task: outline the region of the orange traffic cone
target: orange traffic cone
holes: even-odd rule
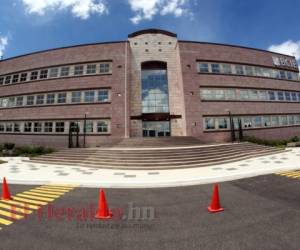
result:
[[[10,194],[8,186],[6,180],[5,176],[3,179],[2,192],[2,199],[6,200],[10,200],[12,199]]]
[[[109,209],[107,204],[104,191],[101,188],[99,195],[99,200],[98,209],[95,218],[100,219],[109,219],[113,217],[112,213]]]
[[[209,207],[208,206],[208,211],[212,213],[224,211],[224,208],[221,207],[219,197],[218,184],[215,184],[214,187],[213,195],[211,203]]]

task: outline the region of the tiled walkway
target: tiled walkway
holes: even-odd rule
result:
[[[38,184],[57,183],[76,184],[88,187],[141,187],[157,187],[176,186],[200,184],[218,182],[243,178],[272,173],[300,169],[300,148],[295,148],[290,151],[275,155],[260,157],[242,161],[220,165],[207,167],[183,169],[161,170],[157,171],[145,170],[125,170],[101,169],[56,165],[52,165],[29,163],[22,162],[22,158],[0,158],[9,162],[0,165],[0,177],[6,177],[11,183],[22,184]]]

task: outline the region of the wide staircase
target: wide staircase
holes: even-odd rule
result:
[[[94,168],[123,169],[129,169],[146,170],[187,168],[202,167],[227,163],[238,161],[260,156],[282,153],[285,150],[249,143],[220,144],[210,145],[204,145],[194,138],[185,138],[181,140],[175,138],[169,139],[155,139],[150,138],[145,140],[137,139],[127,139],[113,146],[104,148],[66,149],[50,154],[32,158],[28,162],[46,164],[67,165]]]
[[[158,148],[165,147],[175,147],[194,146],[205,145],[195,137],[189,137],[187,136],[183,137],[179,137],[173,136],[171,137],[158,137],[160,138],[154,137],[136,137],[128,138],[124,139],[119,142],[112,145],[112,147],[117,148],[143,148],[160,147]]]

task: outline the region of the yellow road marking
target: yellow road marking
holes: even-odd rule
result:
[[[16,205],[27,209],[27,208],[36,210],[40,208],[39,206],[29,204],[21,202],[19,202],[11,200],[3,200],[0,202],[8,203],[6,204]]]
[[[284,176],[290,177],[295,175],[299,175],[300,173],[298,172],[295,172],[287,174]]]
[[[13,199],[16,200],[28,203],[31,203],[37,205],[46,205],[49,203],[45,202],[39,201],[28,199],[23,198],[15,196],[13,196]]]
[[[65,185],[59,184],[57,185],[46,185],[35,188],[28,191],[24,191],[23,193],[19,193],[12,197],[13,200],[0,200],[0,216],[8,217],[10,219],[4,219],[0,217],[0,225],[11,225],[16,219],[20,219],[24,218],[27,214],[31,214],[33,211],[31,210],[36,210],[40,208],[40,206],[46,205],[51,202],[60,197],[68,192],[72,191],[76,186],[72,185]],[[0,230],[2,230],[1,226]]]
[[[13,205],[8,205],[1,203],[0,204],[0,208],[4,208],[12,211],[15,212],[26,214],[30,214],[33,212],[30,210],[25,209],[27,208],[19,208]]]
[[[23,192],[25,194],[34,195],[49,198],[58,198],[61,196],[57,195],[43,194],[44,193],[35,192],[34,190],[31,190]]]
[[[79,185],[65,184],[61,184],[57,183],[59,184],[47,184],[50,186],[56,186],[60,187],[73,188],[77,187]]]
[[[56,187],[65,188],[73,188],[77,186],[71,185],[66,185],[52,184],[45,184],[44,186]]]
[[[6,216],[13,219],[21,219],[25,217],[21,215],[19,215],[14,213],[1,210],[0,211],[0,215]]]
[[[51,202],[55,200],[50,198],[39,197],[35,195],[29,195],[21,193],[22,194],[17,194],[17,196],[28,198],[35,200],[42,201]]]
[[[74,189],[73,187],[71,188],[62,187],[54,186],[44,185],[46,186],[42,186],[40,187],[54,189],[55,190],[59,190],[70,191]]]
[[[277,173],[280,175],[285,175],[295,173],[295,171],[287,171],[289,172],[285,172]]]
[[[65,194],[73,190],[58,189],[48,188],[42,188],[39,190],[54,192],[62,193]]]
[[[36,189],[32,189],[32,191],[41,193],[50,194],[59,195],[63,195],[67,192],[65,192],[51,191],[51,188],[49,192],[49,189],[37,188]]]
[[[0,224],[7,225],[9,225],[13,223],[14,222],[1,218],[0,219]]]
[[[72,191],[70,190],[65,189],[51,188],[48,187],[45,189],[50,190],[56,192],[62,192],[66,193]]]
[[[278,173],[278,175],[285,176],[291,173],[294,173],[292,172],[285,172],[283,173]]]
[[[299,178],[300,177],[300,173],[296,174],[292,176],[288,176],[291,178]]]

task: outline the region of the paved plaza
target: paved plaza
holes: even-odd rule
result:
[[[111,169],[91,168],[72,166],[41,164],[22,162],[22,158],[0,158],[9,162],[1,165],[0,172],[0,176],[6,176],[10,183],[21,184],[31,184],[62,183],[78,185],[85,187],[108,187],[119,188],[170,187],[211,183],[238,179],[279,172],[284,171],[300,169],[300,148],[293,148],[285,151],[279,154],[254,158],[227,164],[205,167],[181,169],[159,170],[115,170]]]

